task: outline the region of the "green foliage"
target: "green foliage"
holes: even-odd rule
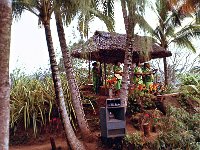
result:
[[[127,112],[127,114],[133,114],[137,112],[140,112],[141,110],[140,105],[138,103],[136,98],[134,94],[132,94],[128,96]]]
[[[124,141],[127,146],[128,146],[132,145],[134,149],[138,150],[136,149],[141,149],[143,145],[142,137],[140,132],[136,131],[138,132],[135,132],[130,134],[126,134],[124,138]]]
[[[128,97],[127,113],[129,114],[133,114],[141,111],[141,109],[154,109],[156,106],[154,101],[152,101],[156,98],[153,94],[142,92],[144,91],[139,91],[135,90],[134,93],[130,94]],[[142,107],[144,108],[141,108]]]
[[[18,125],[20,128],[23,122],[23,124],[24,129],[31,128],[33,128],[33,130],[36,137],[38,131],[38,127],[42,127],[46,125],[49,121],[51,119],[52,107],[54,105],[56,106],[54,87],[50,74],[42,74],[41,72],[31,76],[26,76],[26,75],[22,73],[21,74],[19,69],[12,74],[11,75],[12,84],[11,88],[10,103],[11,112],[10,113],[10,124],[11,128],[15,128],[18,129]],[[71,104],[71,99],[66,80],[63,80],[64,76],[62,76],[62,81],[64,94],[68,111],[70,116],[71,121],[75,128],[75,113]]]
[[[157,131],[158,135],[155,140],[148,140],[143,139],[144,141],[141,140],[141,132],[140,134],[138,130],[136,133],[129,134],[126,134],[124,140],[126,145],[133,145],[133,149],[144,149],[142,148],[149,149],[161,150],[166,149],[186,149],[190,150],[191,149],[198,150],[199,146],[200,138],[200,117],[199,113],[191,114],[181,108],[169,107],[166,112],[166,116],[160,117],[159,116],[159,111],[155,111],[153,115],[154,116],[156,120],[153,120],[153,125],[156,125],[159,130],[159,132]]]
[[[160,133],[155,142],[151,145],[153,149],[192,149],[197,150],[199,147],[198,143],[200,138],[199,139],[200,131],[200,118],[199,114],[190,114],[183,109],[176,108],[172,107],[169,107],[167,111],[167,115],[165,118],[161,118],[160,122],[162,122],[162,128]]]
[[[180,77],[181,83],[181,88],[180,86],[179,90],[182,95],[182,99],[181,100],[189,99],[196,100],[199,104],[200,102],[200,78],[199,74],[185,74]]]
[[[199,74],[185,74],[181,76],[180,77],[181,83],[184,85],[199,85],[200,83],[200,78]]]
[[[192,44],[191,39],[195,38],[199,38],[199,33],[200,27],[192,22],[188,25],[184,25],[183,22],[190,17],[193,17],[190,15],[183,15],[181,10],[182,6],[181,4],[177,5],[172,8],[167,0],[157,0],[156,3],[156,13],[158,14],[158,18],[159,24],[156,28],[152,34],[152,36],[156,39],[159,44],[160,45],[166,49],[168,48],[171,43],[173,43],[177,46],[181,48],[186,48],[191,51],[195,52],[195,48],[193,42]]]

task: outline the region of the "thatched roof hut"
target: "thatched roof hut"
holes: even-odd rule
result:
[[[101,62],[109,63],[113,63],[117,61],[124,62],[125,51],[126,39],[126,34],[113,33],[100,31],[96,31],[92,37],[86,41],[83,45],[75,47],[72,52],[71,55],[76,58],[80,58]],[[155,43],[152,39],[152,38],[145,36],[141,36],[135,35],[132,50],[133,48],[133,52],[132,61],[136,63],[139,59],[141,63],[142,62],[149,61],[147,60],[158,58],[168,57],[172,55],[170,51],[166,51],[161,47],[156,44]]]

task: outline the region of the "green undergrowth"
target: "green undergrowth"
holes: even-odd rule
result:
[[[167,110],[166,116],[161,117],[157,119],[159,129],[157,132],[157,136],[154,141],[143,140],[145,139],[142,133],[136,132],[135,132],[131,134],[127,134],[124,139],[125,142],[127,146],[133,145],[136,150],[142,149],[142,148],[159,150],[172,149],[183,150],[181,149],[194,150],[199,150],[200,146],[200,117],[199,113],[190,114],[182,108],[169,107]]]

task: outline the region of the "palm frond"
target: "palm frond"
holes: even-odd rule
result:
[[[192,43],[187,37],[183,36],[180,36],[176,38],[171,41],[171,42],[175,43],[178,47],[182,48],[186,48],[192,51],[192,52],[196,52],[196,50],[193,44]]]
[[[147,6],[151,6],[152,4],[152,2],[151,1],[143,0],[137,0],[132,2],[134,2],[134,5],[136,5],[137,10],[136,8],[138,14],[142,15],[143,14],[145,13],[145,9]]]
[[[159,32],[159,28],[157,27],[151,34],[152,37],[158,41],[162,41],[161,40]]]
[[[156,3],[156,9],[158,13],[159,17],[159,22],[165,22],[163,21],[167,20],[168,14],[169,9],[170,11],[170,6],[168,2],[165,0],[157,0]]]
[[[113,19],[114,19],[114,1],[112,0],[104,0],[103,3],[103,11],[104,15],[108,16]]]
[[[95,18],[93,14],[89,14],[85,15],[81,14],[82,15],[79,15],[78,21],[79,19],[78,23],[78,27],[79,31],[81,34],[81,36],[82,38],[88,36],[89,27],[89,23]]]
[[[173,36],[175,32],[175,28],[171,26],[169,26],[165,29],[165,33],[166,37]]]
[[[31,12],[37,16],[38,16],[39,13],[38,8],[38,3],[34,0],[13,0],[12,5],[12,14],[13,18],[17,19],[15,20],[19,19],[24,11],[27,10]]]
[[[187,26],[186,26],[178,32],[175,34],[185,36],[186,38],[191,39],[196,38],[196,39],[200,38],[200,25],[195,25],[191,24]]]
[[[143,28],[143,30],[148,32],[149,33],[153,33],[154,31],[154,30],[148,23],[143,16],[142,16],[138,14],[136,14],[135,16],[136,20],[135,18],[136,21],[139,25],[142,30]]]
[[[72,0],[67,0],[63,1],[61,0],[62,4],[60,8],[59,7],[58,5],[58,9],[60,9],[62,18],[63,19],[63,23],[68,26],[75,17],[79,12],[79,4]]]
[[[92,8],[88,8],[88,9],[93,15],[97,17],[104,22],[107,27],[108,31],[113,32],[114,30],[114,19],[110,18],[112,17],[106,16],[101,12],[102,11],[91,9]]]

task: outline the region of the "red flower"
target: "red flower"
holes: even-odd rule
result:
[[[148,118],[149,117],[151,116],[147,113],[148,114],[143,115]]]
[[[117,79],[114,77],[108,80],[107,81],[107,82],[110,88],[111,87],[117,82]]]
[[[139,84],[137,88],[138,88],[139,91],[141,91],[145,90],[145,86],[143,84]]]

